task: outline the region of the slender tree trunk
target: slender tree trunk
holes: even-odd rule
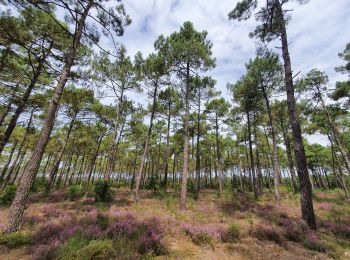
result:
[[[272,139],[273,147],[273,154],[272,158],[273,158],[272,162],[274,174],[274,187],[275,203],[276,205],[280,205],[280,190],[279,185],[280,187],[280,172],[279,165],[278,150],[276,138],[276,133],[273,121],[272,113],[271,111],[269,99],[267,94],[265,86],[261,87],[265,101],[265,104],[267,109],[269,120],[270,130]]]
[[[217,161],[218,177],[219,189],[219,193],[222,194],[223,186],[222,174],[221,165],[221,155],[219,145],[219,128],[217,115],[215,115],[215,120],[216,126],[215,124],[216,136],[216,149]]]
[[[248,134],[249,150],[251,169],[253,191],[255,199],[258,199],[258,194],[256,186],[255,170],[254,155],[253,156],[252,140],[251,127],[250,114],[251,113],[247,112],[247,116]]]
[[[186,208],[187,194],[187,183],[189,167],[189,119],[190,121],[189,114],[190,106],[189,102],[190,96],[189,98],[190,92],[190,69],[189,62],[187,63],[186,72],[186,82],[185,101],[185,105],[184,126],[184,134],[183,155],[183,167],[181,185],[180,206],[180,210],[185,210]]]
[[[40,162],[50,136],[54,123],[56,114],[62,94],[76,56],[77,49],[80,45],[80,41],[85,24],[86,17],[94,3],[92,0],[89,0],[78,22],[74,37],[73,44],[66,56],[66,61],[54,92],[53,97],[49,105],[48,109],[38,140],[28,164],[24,171],[24,174],[12,204],[9,210],[8,219],[4,232],[9,233],[13,232],[19,229],[22,222],[22,218],[25,206],[30,189],[34,180],[35,175],[40,165]]]
[[[168,110],[167,127],[166,146],[166,150],[164,156],[164,190],[166,193],[167,189],[167,185],[168,179],[167,181],[169,168],[169,163],[170,145],[170,129],[171,111],[171,101],[169,101],[168,106]]]
[[[294,93],[294,89],[292,72],[291,63],[288,47],[288,42],[286,30],[284,17],[281,4],[279,0],[275,0],[279,17],[280,25],[282,49],[282,54],[284,62],[285,74],[285,81],[287,92],[287,101],[290,121],[293,134],[294,141],[294,145],[297,168],[299,178],[301,193],[301,207],[302,217],[306,222],[311,229],[316,229],[316,221],[313,207],[312,192],[311,185],[307,168],[307,164],[305,152],[303,143],[302,138],[301,129],[296,109],[296,103]]]
[[[6,117],[11,110],[12,105],[14,101],[16,93],[18,89],[18,83],[14,88],[12,92],[11,96],[8,101],[7,105],[3,113],[0,118],[0,126],[1,128],[4,122]]]
[[[33,77],[22,98],[19,102],[19,103],[6,129],[4,134],[0,136],[0,156],[11,135],[17,124],[17,121],[19,117],[25,108],[27,104],[29,98],[35,86],[44,67],[44,64],[49,53],[53,45],[53,43],[52,42],[47,52],[40,58],[39,63],[35,71],[34,72]]]
[[[52,186],[56,177],[57,173],[59,169],[59,166],[66,151],[67,145],[68,145],[70,136],[73,129],[74,124],[76,119],[77,113],[76,113],[70,123],[67,133],[66,137],[63,143],[63,146],[60,152],[53,168],[49,177],[48,184],[46,188],[46,192],[49,193]]]
[[[98,140],[97,146],[95,150],[95,152],[93,156],[92,162],[92,166],[90,168],[87,182],[86,186],[86,190],[88,190],[90,181],[91,179],[92,174],[94,170],[95,163],[98,156],[98,155],[104,134],[105,133],[101,134],[101,135]]]
[[[140,166],[136,178],[136,183],[134,193],[134,199],[136,203],[138,203],[140,199],[139,193],[142,175],[146,158],[147,158],[148,153],[149,143],[151,137],[153,125],[153,122],[155,114],[157,97],[158,85],[158,80],[154,86],[153,97],[152,109],[151,113],[150,122],[148,130],[148,132],[144,145],[144,150],[143,154],[141,158]]]
[[[263,189],[262,188],[262,174],[260,162],[259,144],[257,135],[256,126],[254,126],[254,136],[256,148],[255,152],[256,156],[256,166],[257,170],[258,184],[258,193],[261,194],[262,194]]]
[[[12,158],[17,146],[18,142],[17,140],[14,140],[10,154],[6,164],[2,170],[0,178],[0,184],[3,181],[9,165],[10,165]],[[17,154],[21,153],[19,149]]]
[[[196,179],[195,188],[196,196],[198,199],[200,187],[200,173],[201,169],[200,152],[200,132],[201,114],[201,87],[199,87],[198,98],[197,120],[197,131],[196,150]]]

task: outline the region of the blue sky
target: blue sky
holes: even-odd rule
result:
[[[255,55],[255,40],[248,37],[248,33],[253,30],[256,23],[254,19],[244,22],[229,21],[227,17],[228,12],[235,6],[238,0],[222,0],[218,1],[208,0],[124,0],[125,7],[133,22],[126,30],[125,35],[119,40],[128,48],[129,55],[133,56],[138,50],[145,54],[153,51],[153,43],[161,33],[166,36],[179,29],[183,22],[188,20],[193,22],[197,30],[207,30],[209,39],[213,42],[213,52],[217,60],[217,67],[209,73],[218,81],[217,87],[223,91],[223,95],[227,96],[226,87],[226,82],[235,82],[244,72],[244,64]],[[337,54],[345,48],[346,43],[350,41],[350,0],[311,0],[307,5],[301,5],[292,2],[287,8],[293,9],[292,20],[288,28],[288,34],[290,42],[290,49],[294,72],[304,74],[313,68],[318,68],[327,72],[333,85],[336,80],[343,79],[344,75],[334,72],[334,67],[342,63]],[[279,52],[277,48],[279,43],[275,42],[269,46]]]
[[[228,82],[233,83],[239,79],[245,70],[245,63],[255,56],[255,39],[251,39],[248,35],[254,28],[257,22],[253,19],[241,22],[228,20],[228,14],[239,0],[222,0],[218,1],[208,0],[123,0],[126,10],[133,20],[132,24],[127,28],[124,36],[118,40],[125,45],[130,56],[134,56],[140,50],[145,56],[154,50],[153,45],[158,36],[162,34],[166,36],[179,29],[184,21],[192,21],[197,30],[207,30],[209,39],[213,42],[213,54],[217,61],[217,68],[207,73],[217,80],[217,89],[222,90],[222,96],[229,100],[231,98],[225,87]],[[343,61],[336,55],[345,48],[346,43],[350,41],[350,0],[312,0],[304,5],[300,5],[293,1],[287,7],[292,10],[292,19],[288,27],[288,33],[293,71],[301,76],[313,68],[317,68],[328,73],[330,80],[330,88],[334,86],[336,81],[345,79],[346,76],[335,72],[334,67],[341,65]],[[318,136],[310,139],[311,141],[325,143],[327,138]],[[270,44],[270,48],[279,53],[279,41]]]

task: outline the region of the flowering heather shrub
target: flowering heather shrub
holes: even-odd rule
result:
[[[105,234],[99,226],[93,225],[87,225],[86,227],[85,225],[81,231],[81,234],[85,237],[91,239],[100,239],[104,237],[105,235]]]
[[[98,214],[98,210],[95,208],[94,208],[89,211],[85,211],[81,212],[80,216],[80,220],[82,223],[89,224],[96,223],[97,221]]]
[[[331,210],[333,206],[331,205],[333,204],[327,203],[321,203],[317,205],[317,208],[321,210],[325,210],[327,211]]]
[[[350,238],[350,225],[343,224],[339,223],[339,224],[328,221],[321,221],[319,224],[320,226],[331,231],[334,235],[338,235],[343,237],[346,238]]]
[[[81,225],[80,224],[76,224],[72,223],[73,224],[69,224],[64,227],[59,236],[59,238],[61,241],[66,240],[73,236],[77,233],[82,231],[83,229]]]
[[[48,223],[37,230],[33,235],[33,241],[38,244],[47,244],[52,242],[50,241],[58,240],[60,239],[61,233],[64,230],[65,226],[61,224],[55,223]]]
[[[157,255],[165,254],[166,253],[166,249],[162,242],[162,238],[164,237],[164,228],[162,224],[161,223],[159,218],[154,217],[149,219],[144,220],[141,224],[138,225],[138,232],[140,232],[140,236],[138,239],[138,252],[142,254],[149,253],[151,253]]]
[[[144,234],[139,237],[138,251],[140,254],[151,253],[157,255],[161,255],[165,253],[166,252],[165,247],[162,243],[161,240],[163,236],[163,235],[153,230],[149,230]]]
[[[115,237],[122,236],[133,237],[135,234],[137,230],[137,224],[135,220],[133,219],[120,219],[122,220],[117,220],[112,223],[107,229],[106,232],[109,237]]]
[[[45,219],[43,217],[36,215],[31,215],[29,216],[24,216],[23,221],[24,224],[27,224],[31,226],[38,224],[44,221]]]
[[[282,239],[280,234],[278,230],[273,226],[270,224],[260,224],[258,225],[257,225],[250,231],[251,235],[255,237],[260,240],[266,240],[273,241],[277,243],[281,243]]]
[[[283,236],[287,239],[295,242],[299,242],[303,240],[304,238],[304,236],[303,227],[297,223],[289,219],[280,219],[278,224],[280,225],[283,231],[282,232]]]
[[[136,219],[136,216],[134,212],[133,211],[125,210],[113,207],[109,210],[109,215],[113,217],[113,218],[120,219]]]
[[[42,209],[43,213],[46,218],[55,218],[60,217],[58,216],[65,214],[59,209],[58,209],[56,205],[48,204],[49,205],[44,205]]]
[[[58,241],[54,241],[49,245],[40,245],[34,248],[32,258],[34,260],[45,260],[54,259],[54,256],[55,258],[57,248],[60,246],[60,242]]]
[[[191,237],[194,243],[201,244],[205,243],[209,243],[213,240],[222,240],[224,236],[225,232],[222,226],[219,226],[215,224],[201,225],[202,226],[189,224],[184,224],[182,227],[185,233]]]
[[[327,250],[326,246],[322,243],[319,240],[316,232],[312,231],[308,231],[305,236],[305,239],[303,243],[304,247],[305,247],[311,250],[322,252],[326,252]]]

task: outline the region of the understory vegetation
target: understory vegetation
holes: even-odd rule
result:
[[[237,0],[226,12],[226,21],[234,31],[250,19],[247,33],[256,45],[249,53],[236,47],[231,36],[218,41],[199,24],[183,20],[164,36],[158,32],[146,54],[136,50],[125,35],[133,19],[128,14],[128,7],[140,4],[130,0],[0,0],[0,259],[148,259],[348,259],[350,255],[350,116],[350,43],[344,43],[332,57],[332,65],[328,60],[293,66],[295,49],[311,45],[299,43],[299,36],[309,33],[303,28],[290,36],[288,28],[293,25],[293,11],[309,1],[273,0]],[[236,56],[222,58],[214,44],[224,44],[226,49],[231,42]],[[145,13],[141,33],[147,33],[153,16]],[[131,29],[133,39],[139,45],[148,44]],[[179,1],[171,1],[171,8],[178,8]],[[323,68],[314,68],[309,64],[324,64]],[[326,37],[329,44],[340,41]]]

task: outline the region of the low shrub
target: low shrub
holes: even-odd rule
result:
[[[224,236],[224,230],[221,226],[213,225],[214,224],[200,226],[190,224],[186,224],[182,227],[185,233],[186,234],[191,237],[192,241],[197,244],[206,244],[210,243],[214,240],[222,240]]]
[[[107,229],[109,225],[109,222],[110,220],[108,215],[100,213],[98,213],[97,216],[97,223],[99,227],[103,230]]]
[[[107,232],[107,235],[112,238],[115,237],[124,236],[130,238],[134,237],[136,234],[138,228],[137,225],[136,221],[133,219],[120,219],[122,220],[117,220],[112,223],[108,228],[106,232]]]
[[[117,254],[113,247],[112,241],[110,240],[91,240],[88,245],[84,247],[77,251],[75,257],[71,259],[82,260],[93,260],[116,259]]]
[[[314,251],[323,252],[325,253],[327,251],[327,247],[318,239],[317,233],[313,231],[310,231],[306,233],[305,239],[302,244],[303,244],[304,247]]]
[[[345,238],[350,239],[350,225],[343,224],[341,223],[335,223],[328,221],[320,221],[319,226],[329,230],[330,231],[335,235],[338,236]]]
[[[74,186],[70,186],[68,190],[68,199],[72,201],[76,200],[82,197],[83,195],[83,190],[81,186],[79,185],[72,185]]]
[[[282,238],[277,228],[273,226],[270,224],[258,224],[252,229],[251,230],[250,234],[260,240],[266,240],[273,241],[277,243],[281,243],[282,242]]]
[[[54,240],[59,240],[62,232],[63,231],[65,227],[61,224],[55,223],[48,223],[48,224],[41,226],[33,235],[33,241],[38,244],[47,244]]]
[[[226,242],[235,242],[239,241],[240,237],[241,237],[241,233],[238,226],[235,224],[231,224],[227,231],[224,234],[222,238],[223,241]]]
[[[19,247],[20,246],[29,244],[32,242],[32,238],[31,233],[27,232],[12,232],[14,233],[2,234],[0,236],[0,243],[1,245],[5,245],[11,248]]]
[[[151,190],[152,190],[153,194],[157,194],[160,189],[160,187],[159,180],[155,174],[152,174],[149,181],[146,186],[146,189]]]
[[[12,202],[15,196],[17,190],[17,186],[15,185],[7,185],[3,191],[0,196],[0,204],[5,205],[10,205]]]
[[[282,229],[282,233],[285,238],[292,241],[297,242],[299,242],[303,240],[304,238],[304,231],[302,226],[298,223],[293,221],[289,219],[281,219],[279,223]]]
[[[47,179],[40,178],[36,178],[34,181],[32,186],[31,189],[32,192],[36,192],[45,190],[45,188],[46,188],[48,184]]]
[[[57,218],[62,215],[64,215],[64,213],[61,209],[57,208],[57,206],[53,204],[46,204],[42,209],[42,211],[44,215],[44,217],[49,218]]]
[[[95,183],[95,189],[94,187],[95,195],[95,201],[98,202],[108,202],[112,201],[111,185],[111,182],[106,180],[100,180]]]

